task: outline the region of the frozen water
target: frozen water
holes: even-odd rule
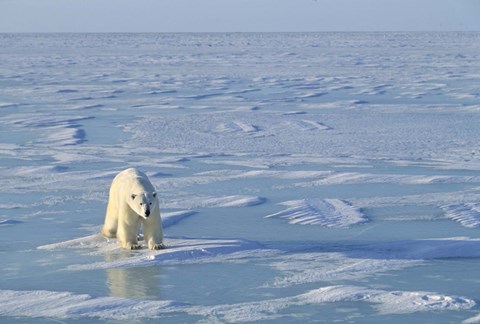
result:
[[[480,33],[262,33],[242,34],[1,34],[0,41],[0,215],[1,247],[0,322],[102,321],[183,322],[322,322],[399,323],[413,322],[480,323],[478,302],[480,167],[480,62]],[[168,250],[123,251],[116,240],[107,240],[99,235],[104,216],[109,186],[116,173],[130,166],[144,170],[158,190]]]

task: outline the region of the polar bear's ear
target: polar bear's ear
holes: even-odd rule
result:
[[[156,194],[158,193],[154,192],[152,194],[154,198],[158,195]]]
[[[133,201],[135,199],[137,195],[136,194],[132,194],[131,197]]]

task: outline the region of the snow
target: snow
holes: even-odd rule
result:
[[[193,113],[186,115],[172,115],[157,117],[150,116],[129,126],[128,131],[132,133],[132,143],[154,144],[162,150],[174,153],[190,153],[194,152],[223,153],[280,154],[287,151],[293,154],[313,154],[319,152],[328,156],[335,156],[337,152],[351,156],[365,156],[366,151],[369,158],[382,158],[386,157],[406,159],[412,156],[427,156],[439,159],[452,158],[454,145],[460,141],[471,148],[475,145],[472,139],[479,136],[472,123],[476,120],[460,115],[454,123],[463,124],[466,131],[458,132],[450,127],[453,118],[442,114],[434,115],[426,113],[413,115],[402,111],[396,113],[396,106],[390,107],[390,112],[383,112],[368,106],[362,109],[352,110],[347,114],[316,114],[318,119],[306,119],[304,115],[285,115],[281,113],[262,111],[246,111]],[[372,123],[379,115],[383,113],[382,123]],[[188,132],[195,135],[187,142],[184,137]],[[382,134],[381,140],[373,141],[375,134]],[[158,134],[158,138],[151,139],[151,133]],[[338,109],[345,108],[339,104]]]
[[[282,310],[297,306],[310,305],[316,305],[326,303],[339,302],[366,302],[374,304],[374,307],[382,314],[397,314],[441,310],[459,310],[472,308],[476,303],[472,300],[461,297],[441,295],[425,292],[392,291],[392,292],[355,286],[328,286],[317,289],[295,296],[270,300],[230,305],[224,305],[203,309],[202,308],[190,310],[189,313],[194,313],[199,312],[207,316],[211,314],[212,317],[227,323],[278,320],[282,318]]]
[[[179,304],[171,301],[145,301],[111,297],[95,297],[85,294],[73,294],[69,292],[39,291],[22,291],[0,290],[0,315],[4,316],[41,317],[66,319],[85,318],[94,318],[124,320],[128,320],[151,317],[161,312],[162,309],[171,309]],[[136,312],[132,312],[133,308]]]
[[[265,198],[256,196],[236,195],[230,195],[232,196],[212,197],[198,196],[193,199],[191,198],[184,198],[172,200],[165,202],[165,206],[169,208],[196,208],[201,207],[205,208],[224,207],[246,207],[259,205],[265,202]]]
[[[333,172],[310,182],[296,184],[296,186],[314,186],[340,184],[364,184],[368,183],[375,184],[387,183],[398,184],[418,184],[451,183],[476,183],[480,182],[480,177],[472,176],[465,177],[459,176],[446,176],[434,175],[430,176],[420,175],[410,175],[388,174],[374,174],[354,172]]]
[[[463,204],[455,204],[447,205],[442,207],[448,217],[458,222],[464,226],[469,228],[476,227],[480,226],[480,204],[476,203],[467,203]]]
[[[442,310],[454,310],[467,309],[476,305],[473,300],[455,296],[449,296],[434,294],[427,292],[411,292],[393,291],[389,292],[381,290],[347,286],[334,286],[330,287],[322,288],[307,293],[300,296],[312,302],[320,302],[326,299],[330,301],[350,300],[357,301],[365,301],[377,304],[376,307],[380,313],[387,314],[394,314],[409,313],[421,311]]]
[[[479,322],[478,300],[480,168],[479,33],[462,33],[93,34],[0,34],[0,226],[1,236],[0,322],[9,322],[23,316],[23,321],[87,321],[245,322],[311,322],[320,319],[326,322]],[[147,173],[159,194],[167,250],[123,251],[116,240],[100,237],[110,183],[118,172],[134,166]]]
[[[306,200],[299,200],[280,203],[288,208],[286,210],[266,216],[268,218],[273,217],[277,217],[289,219],[289,224],[314,225],[320,225],[328,227],[346,227],[357,224],[366,222],[367,220],[362,213],[351,205],[348,201],[337,199],[310,199]]]
[[[120,320],[138,320],[144,318],[160,318],[174,312],[184,312],[191,315],[198,315],[228,323],[274,320],[279,320],[284,316],[281,311],[293,307],[307,305],[315,305],[327,303],[350,302],[362,302],[371,303],[380,314],[396,314],[444,310],[465,310],[475,306],[475,302],[470,299],[458,296],[450,296],[427,292],[405,291],[387,291],[356,286],[327,286],[294,296],[253,302],[212,306],[192,306],[173,301],[157,301],[141,300],[113,297],[93,297],[85,294],[79,295],[68,292],[38,291],[22,291],[0,290],[0,315],[7,316],[22,316],[56,318],[62,319],[93,318]]]

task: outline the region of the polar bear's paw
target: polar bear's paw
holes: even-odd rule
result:
[[[163,243],[159,243],[161,244],[155,244],[149,247],[152,250],[158,250],[165,249],[168,247]]]
[[[128,250],[136,250],[141,249],[141,245],[140,245],[136,243],[131,243],[127,242],[122,245],[122,248]]]

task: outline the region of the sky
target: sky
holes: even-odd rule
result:
[[[0,32],[268,32],[291,31],[460,31],[480,31],[480,0],[0,0]]]

